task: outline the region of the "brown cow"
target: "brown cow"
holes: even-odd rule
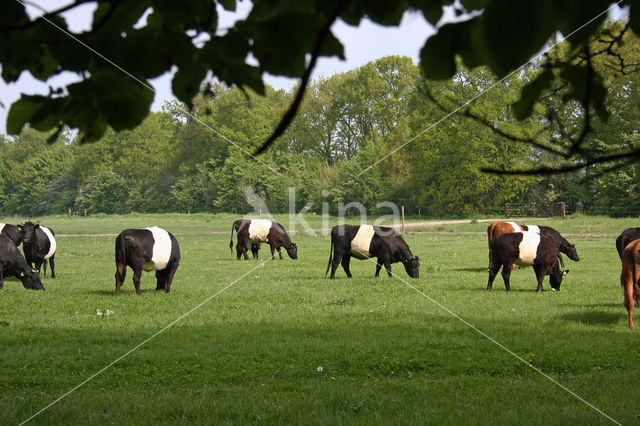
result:
[[[491,223],[487,229],[488,240],[489,250],[489,262],[488,271],[490,271],[493,263],[492,258],[491,248],[493,239],[497,236],[502,234],[509,233],[527,231],[528,229],[527,225],[522,226],[514,222],[509,222],[495,221]]]
[[[632,329],[636,328],[633,318],[634,305],[640,301],[640,288],[639,284],[640,276],[640,240],[634,240],[627,245],[623,251],[621,257],[622,264],[621,281],[621,285],[624,290],[624,299],[626,308],[628,312],[628,326]]]

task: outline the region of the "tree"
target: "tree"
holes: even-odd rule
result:
[[[18,134],[26,122],[39,131],[60,130],[64,124],[80,129],[83,141],[96,141],[110,127],[117,131],[132,128],[140,124],[147,114],[153,97],[149,87],[149,80],[175,67],[177,71],[172,82],[173,93],[189,106],[209,71],[224,83],[264,93],[263,72],[301,78],[299,90],[280,123],[256,152],[263,152],[288,128],[301,104],[311,73],[319,56],[343,56],[343,47],[331,32],[331,26],[338,18],[355,25],[365,17],[384,25],[397,25],[406,9],[419,10],[435,26],[451,0],[402,0],[394,2],[372,2],[368,0],[255,0],[250,15],[219,35],[217,5],[234,11],[236,0],[198,0],[185,3],[152,0],[126,1],[97,0],[91,30],[71,36],[62,13],[86,4],[87,0],[78,0],[31,21],[22,2],[8,2],[0,19],[0,59],[3,80],[13,82],[25,69],[43,81],[64,71],[76,72],[81,81],[54,89],[46,96],[24,95],[10,107],[7,126],[9,132]],[[500,78],[519,67],[543,47],[558,32],[564,34],[571,45],[589,58],[588,41],[605,19],[609,0],[579,1],[463,0],[453,7],[465,18],[437,27],[437,34],[427,40],[421,54],[423,72],[430,79],[450,78],[456,71],[455,59],[458,54],[469,68],[485,65]],[[592,106],[600,117],[604,117],[604,89],[600,73],[587,61],[566,61],[561,66],[564,72],[548,75],[522,90],[520,113],[524,118],[530,114],[527,105],[534,103],[552,79],[569,81],[569,94],[588,109]],[[631,14],[630,27],[637,33],[640,28],[640,15]],[[78,49],[78,40],[95,50]],[[255,59],[255,65],[247,64],[249,54]]]

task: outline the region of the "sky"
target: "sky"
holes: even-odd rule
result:
[[[332,27],[332,33],[344,44],[346,61],[335,57],[329,58],[321,57],[318,61],[312,78],[325,77],[359,67],[373,60],[390,55],[401,55],[411,57],[417,64],[420,50],[429,36],[436,32],[424,18],[421,13],[407,12],[398,27],[384,27],[364,19],[359,26],[355,27],[338,20]],[[6,134],[6,118],[10,105],[19,98],[21,93],[30,94],[45,94],[49,92],[49,86],[55,87],[79,79],[73,73],[66,73],[42,83],[25,71],[17,83],[7,84],[0,78],[0,134]],[[71,32],[79,32],[89,29],[94,6],[89,4],[64,15]],[[166,100],[174,99],[170,88],[171,76],[166,74],[151,81],[156,91],[155,97],[151,109],[158,112]],[[252,4],[247,1],[240,1],[236,14],[220,10],[220,28],[227,28],[233,25],[234,21],[248,15]],[[296,83],[296,79],[265,75],[265,82],[278,89],[289,89]],[[69,3],[69,0],[37,0],[30,3],[42,5],[46,10],[54,10]],[[32,18],[41,14],[36,8],[30,7],[28,11]],[[77,49],[86,49],[79,44]],[[59,31],[53,27],[51,31]]]

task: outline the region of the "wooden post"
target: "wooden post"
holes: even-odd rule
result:
[[[87,217],[87,209],[84,209],[84,217]]]
[[[421,219],[421,210],[419,207],[418,211],[419,219]]]
[[[505,216],[508,217],[509,217],[509,209],[510,205],[511,204],[507,203],[505,205]]]
[[[405,231],[404,232],[405,226],[405,215],[404,206],[401,207],[402,219],[402,235],[404,235]]]
[[[566,204],[563,200],[561,204],[562,210],[562,218],[565,219],[566,219]]]
[[[536,202],[532,203],[533,211],[533,216],[535,219],[536,215],[536,203],[534,203]]]
[[[70,219],[72,216],[72,211],[70,207],[68,210],[68,215]]]

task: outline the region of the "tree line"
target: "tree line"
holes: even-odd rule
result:
[[[297,89],[277,90],[267,86],[263,95],[213,82],[206,83],[190,107],[176,101],[165,103],[161,112],[151,112],[138,128],[116,132],[109,129],[96,142],[81,144],[76,133],[65,130],[50,144],[51,134],[26,128],[16,137],[0,136],[0,211],[5,215],[65,214],[69,209],[94,213],[160,212],[245,212],[250,208],[246,196],[247,187],[262,197],[271,213],[290,211],[290,188],[295,188],[295,211],[312,202],[308,211],[320,213],[324,204],[335,214],[340,203],[361,202],[371,214],[389,214],[376,206],[383,200],[406,206],[407,210],[433,216],[489,214],[502,212],[505,203],[566,201],[569,212],[581,211],[634,216],[640,209],[639,167],[636,162],[615,161],[582,167],[566,173],[534,175],[499,173],[516,169],[534,169],[542,165],[572,165],[577,159],[563,157],[557,142],[569,144],[584,126],[585,112],[581,104],[567,96],[568,87],[552,86],[542,88],[528,118],[518,120],[509,105],[518,104],[523,89],[540,79],[545,67],[530,65],[501,82],[485,67],[466,68],[459,60],[454,78],[435,82],[426,80],[409,57],[388,56],[356,69],[310,82],[296,118],[278,141],[256,160],[251,155],[271,133],[291,103]],[[638,149],[640,142],[638,119],[640,106],[639,73],[630,67],[621,71],[610,63],[611,55],[592,58],[608,92],[605,102],[609,117],[598,114],[588,123],[591,131],[581,143],[592,153]],[[629,31],[620,36],[625,46],[615,52],[628,64],[640,64],[638,38]],[[561,44],[546,55],[546,62],[556,57],[572,60],[570,46]],[[621,23],[612,23],[609,32],[621,32]],[[607,40],[593,40],[593,50]]]

